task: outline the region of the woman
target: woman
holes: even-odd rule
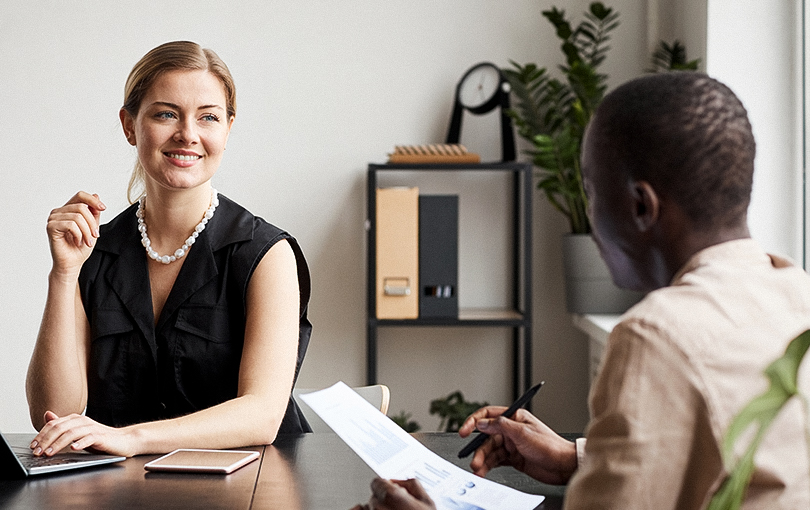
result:
[[[98,218],[106,208],[98,196],[81,191],[49,216],[47,230],[53,262],[44,315],[25,384],[32,422],[40,431],[30,446],[36,455],[50,455],[69,445],[74,451],[88,448],[126,456],[170,451],[179,447],[222,448],[271,443],[279,432],[302,432],[309,428],[290,395],[312,329],[305,315],[310,291],[308,267],[295,239],[255,216],[211,188],[211,180],[220,163],[236,113],[235,89],[231,75],[217,55],[190,42],[170,42],[151,50],[133,69],[127,81],[120,118],[127,141],[137,148],[138,158],[129,191],[142,187],[141,199],[101,228]]]

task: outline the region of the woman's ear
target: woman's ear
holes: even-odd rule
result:
[[[223,150],[227,148],[227,143],[231,129],[235,119],[235,116],[231,116],[229,119],[227,126],[227,132],[226,136],[225,145],[223,148]]]
[[[132,146],[136,146],[136,141],[134,125],[134,120],[130,114],[126,110],[122,108],[119,112],[119,116],[125,136],[127,140]]]
[[[632,196],[634,203],[634,218],[636,226],[640,232],[645,232],[651,229],[659,220],[660,208],[660,198],[652,186],[647,181],[637,181],[632,183]]]

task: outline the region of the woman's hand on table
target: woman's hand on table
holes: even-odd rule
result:
[[[103,425],[83,415],[73,414],[61,417],[48,410],[45,414],[46,423],[32,442],[30,446],[35,455],[52,456],[68,446],[72,450],[77,451],[88,449],[99,452],[130,457],[135,454],[134,445],[130,437],[124,430]]]

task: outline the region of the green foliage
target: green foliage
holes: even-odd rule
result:
[[[770,382],[769,388],[762,394],[755,398],[739,412],[730,425],[723,442],[722,451],[725,468],[730,474],[713,497],[707,510],[734,510],[740,508],[754,469],[754,455],[771,423],[789,400],[794,397],[802,399],[806,413],[808,409],[808,402],[798,391],[798,370],[804,356],[810,346],[810,329],[793,340],[788,346],[784,355],[766,367],[765,374]],[[755,424],[757,428],[755,434],[741,458],[737,459],[734,454],[734,447],[740,436]],[[810,431],[806,432],[810,441]]]
[[[441,417],[440,428],[447,432],[457,432],[467,417],[481,407],[488,406],[487,402],[480,403],[476,402],[466,402],[461,391],[456,391],[444,398],[435,399],[431,401],[429,411],[431,415],[437,415]]]
[[[587,125],[605,93],[607,76],[596,71],[605,59],[608,49],[609,33],[618,26],[618,13],[598,2],[592,2],[583,19],[574,29],[565,17],[565,12],[554,7],[542,13],[555,28],[557,37],[562,41],[561,49],[567,64],[558,66],[565,79],[552,78],[547,70],[531,63],[523,65],[511,61],[513,68],[504,70],[516,101],[516,107],[509,112],[515,122],[519,135],[533,144],[533,149],[528,152],[534,164],[540,171],[539,189],[543,191],[551,204],[568,218],[572,233],[590,233],[590,225],[586,216],[587,200],[583,188],[580,165],[581,142]]]
[[[654,52],[652,58],[652,67],[647,71],[653,73],[677,70],[686,71],[697,71],[701,59],[687,61],[686,48],[676,39],[671,46],[664,41],[660,41],[658,48]]]
[[[409,433],[417,432],[422,428],[417,422],[410,419],[412,415],[408,413],[403,410],[398,414],[389,418],[393,421],[404,430]]]

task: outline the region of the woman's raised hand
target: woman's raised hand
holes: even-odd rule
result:
[[[96,194],[80,191],[75,195],[62,207],[55,209],[50,213],[47,224],[47,230],[50,249],[53,260],[53,271],[59,274],[72,277],[78,275],[82,265],[88,258],[99,236],[99,220],[101,212],[107,208]]]

